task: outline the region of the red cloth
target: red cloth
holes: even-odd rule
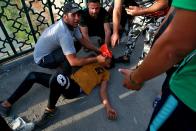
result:
[[[102,44],[101,48],[100,46],[100,50],[103,56],[106,57],[112,58],[112,52],[108,49],[107,44],[103,43],[105,44]]]

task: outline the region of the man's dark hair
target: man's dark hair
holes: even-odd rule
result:
[[[110,69],[115,67],[115,60],[114,56],[112,56],[110,65]]]
[[[90,2],[96,3],[100,3],[100,0],[88,0],[88,4]]]
[[[105,67],[105,69],[111,69],[115,67],[115,60],[114,56],[112,56],[110,64],[110,67]]]

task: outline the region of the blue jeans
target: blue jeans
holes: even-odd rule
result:
[[[68,71],[72,68],[71,67],[68,61],[63,53],[62,49],[60,48],[59,48],[55,50],[49,54],[43,57],[41,61],[38,65],[42,67],[47,68],[54,69],[60,66],[62,66],[64,70]],[[73,44],[75,44],[75,47],[77,53],[81,48],[81,44],[77,42]]]
[[[39,66],[46,68],[48,68],[52,69],[56,68],[62,64],[64,64],[68,66],[69,66],[69,64],[65,57],[65,55],[63,53],[61,48],[59,48],[55,50],[49,54],[43,57],[40,63],[39,62]]]

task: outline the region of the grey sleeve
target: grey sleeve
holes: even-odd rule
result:
[[[61,38],[60,39],[59,43],[60,41],[60,45],[64,54],[64,55],[75,54],[76,52],[74,45],[74,42],[72,37],[70,36],[65,36]]]

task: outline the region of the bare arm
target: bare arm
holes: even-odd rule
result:
[[[108,46],[110,43],[111,35],[111,31],[109,23],[104,23],[105,39],[105,42]]]
[[[111,40],[112,47],[114,47],[119,41],[119,31],[121,18],[122,6],[122,0],[115,0],[114,2],[113,17],[113,32]]]
[[[83,37],[89,41],[90,41],[88,33],[88,27],[84,26],[86,27],[81,26],[80,27]]]
[[[99,55],[95,57],[77,57],[76,54],[69,54],[71,55],[67,55],[65,56],[71,66],[81,66],[92,63],[96,62],[101,63],[105,62],[105,60],[106,58],[101,55]]]
[[[103,81],[101,84],[100,93],[101,100],[106,110],[108,119],[116,119],[117,115],[117,113],[112,107],[109,101],[107,93],[107,81]]]
[[[189,11],[178,9],[176,9],[176,13],[172,21],[165,31],[163,33],[156,41],[153,47],[143,62],[136,70],[130,71],[128,77],[127,76],[124,85],[128,84],[126,81],[130,78],[128,78],[131,74],[132,81],[133,79],[136,83],[140,83],[143,82],[163,73],[173,66],[175,64],[182,60],[185,56],[193,50],[196,49],[196,36],[195,38],[196,30],[196,25],[195,27],[196,19],[196,12]],[[182,20],[185,19],[186,21]],[[131,88],[130,85],[129,88]]]
[[[146,8],[134,6],[128,6],[130,7],[126,9],[128,15],[129,14],[133,16],[148,15],[146,14],[154,13],[154,12],[162,10],[168,7],[168,0],[156,0],[154,4],[151,6]]]

